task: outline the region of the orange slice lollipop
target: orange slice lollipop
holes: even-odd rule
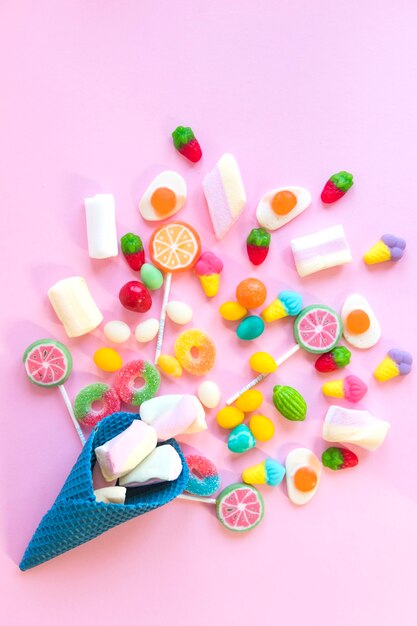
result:
[[[201,252],[201,244],[199,236],[195,229],[188,224],[181,222],[171,222],[157,228],[151,237],[149,245],[150,253],[154,265],[165,272],[174,273],[186,270],[192,267],[195,263]]]

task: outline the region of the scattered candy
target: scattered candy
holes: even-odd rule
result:
[[[119,485],[126,487],[133,487],[154,484],[166,481],[171,481],[176,480],[181,473],[182,469],[182,464],[180,456],[173,446],[168,444],[158,446],[130,472],[119,479]]]
[[[246,241],[247,247],[247,252],[250,262],[254,265],[258,266],[264,262],[268,254],[270,245],[271,235],[263,228],[251,229]]]
[[[168,413],[175,415],[179,410],[180,406],[183,406],[185,397],[187,399],[187,406],[189,410],[191,402],[194,406],[194,420],[183,432],[183,434],[192,434],[206,430],[208,427],[206,422],[204,409],[197,397],[189,394],[169,394],[155,397],[143,403],[140,409],[141,419],[148,424],[152,425],[163,418],[165,420]]]
[[[403,257],[406,246],[406,241],[391,234],[384,234],[376,244],[365,253],[364,258],[365,263],[371,265],[387,261],[392,261],[396,262]]]
[[[350,189],[353,184],[353,176],[349,172],[341,171],[331,176],[323,188],[321,195],[321,199],[323,203],[330,204],[335,202],[345,195],[346,192]]]
[[[124,504],[126,495],[126,488],[121,486],[113,486],[94,490],[94,495],[96,502],[99,502],[107,504]]]
[[[289,386],[276,385],[273,389],[273,403],[277,410],[287,419],[293,421],[302,421],[306,419],[307,407],[305,400],[297,390]]]
[[[249,412],[257,410],[261,405],[264,399],[262,393],[258,390],[252,389],[247,391],[246,391],[240,396],[236,402],[236,407],[241,411],[245,412]]]
[[[118,243],[116,227],[115,206],[115,200],[113,194],[97,194],[93,197],[89,198],[85,198],[84,202],[86,217],[88,248],[88,253],[91,259],[104,259],[118,256]]]
[[[196,329],[183,331],[176,339],[174,349],[175,355],[182,367],[188,372],[197,376],[202,376],[206,374],[213,368],[216,356],[216,348],[212,339],[204,332]],[[196,351],[197,355],[193,355]]]
[[[203,187],[214,231],[217,239],[222,239],[241,215],[247,201],[246,194],[237,162],[233,155],[226,153],[220,159],[213,170],[206,175],[203,181]]]
[[[265,484],[272,486],[278,486],[282,481],[286,472],[285,467],[273,459],[266,459],[260,463],[244,470],[242,474],[242,481],[245,483],[254,485]]]
[[[174,357],[170,355],[166,354],[162,354],[158,357],[157,364],[160,370],[165,374],[172,377],[176,378],[181,377],[183,371],[181,366],[178,360]]]
[[[139,271],[145,262],[145,253],[141,239],[138,235],[131,233],[126,233],[121,239],[121,250],[130,268],[135,271]]]
[[[322,305],[312,305],[303,309],[294,322],[294,336],[297,343],[305,350],[312,353],[326,353],[332,350],[338,342],[342,333],[342,323],[338,314],[332,308]]]
[[[208,459],[201,455],[193,454],[185,457],[189,470],[189,479],[185,491],[191,494],[199,496],[211,496],[219,489],[221,482],[221,478],[215,465]]]
[[[241,321],[236,331],[236,333],[239,339],[248,341],[255,339],[261,335],[264,331],[265,325],[261,317],[253,315],[247,317]]]
[[[145,313],[152,307],[152,299],[150,293],[143,283],[136,281],[129,281],[120,289],[119,296],[119,300],[124,307],[129,310],[140,313]]]
[[[216,418],[217,422],[222,428],[227,429],[232,429],[239,425],[243,422],[245,416],[243,412],[239,408],[232,406],[226,406],[220,410],[217,414]]]
[[[219,309],[220,314],[225,320],[230,321],[237,321],[243,318],[247,313],[247,309],[238,303],[236,302],[226,302],[221,305]]]
[[[152,265],[148,263],[144,263],[140,270],[140,275],[143,282],[148,289],[153,290],[158,290],[162,286],[163,282],[163,276],[160,270]]]
[[[231,452],[240,454],[246,452],[256,446],[256,441],[253,435],[249,429],[245,424],[240,424],[233,429],[230,433],[228,439],[228,447]]]
[[[159,174],[150,184],[146,190],[139,203],[139,212],[144,219],[150,221],[159,221],[167,218],[175,214],[184,206],[187,196],[187,190],[186,183],[182,176],[174,171],[167,170]]]
[[[360,410],[348,409],[334,405],[329,407],[323,426],[323,439],[328,442],[351,443],[368,450],[376,450],[383,442],[390,427],[389,423],[375,417],[367,410]]]
[[[107,372],[113,372],[117,371],[121,368],[123,364],[122,359],[117,351],[111,348],[99,348],[95,353],[93,359],[96,366],[100,369]]]
[[[240,305],[248,309],[260,307],[265,302],[267,294],[266,288],[263,282],[255,278],[247,278],[239,283],[236,289],[236,298]]]
[[[255,352],[250,358],[249,362],[252,369],[256,372],[262,374],[269,374],[275,372],[278,367],[274,358],[269,354],[265,352]]]
[[[86,282],[82,277],[75,276],[58,281],[48,291],[48,296],[57,316],[63,325],[68,337],[77,337],[88,333],[95,329],[103,320],[103,316],[98,308],[91,295]]]
[[[269,191],[261,198],[256,210],[256,216],[260,226],[273,231],[279,229],[304,211],[311,203],[311,194],[307,189],[295,186],[290,186],[276,189]]]
[[[216,504],[216,513],[219,520],[227,529],[237,532],[245,532],[254,528],[262,521],[264,513],[264,502],[262,496],[257,489],[251,486],[243,484],[232,484],[223,490],[217,499]]]
[[[265,322],[271,322],[289,316],[296,316],[302,311],[302,296],[296,292],[288,291],[283,291],[278,294],[277,298],[262,311],[261,315]]]
[[[157,435],[159,441],[165,441],[180,434],[185,433],[197,417],[197,408],[195,402],[195,398],[189,395],[183,395],[177,403],[163,411],[153,414],[153,418],[150,422],[150,413],[145,402],[141,408],[141,417],[144,413],[146,416],[145,422],[149,423],[155,428]],[[154,403],[150,399],[151,407],[151,411],[155,410]]]
[[[318,487],[321,475],[321,464],[313,452],[305,448],[299,448],[291,451],[288,455],[285,462],[286,470],[286,478],[288,497],[295,505],[303,505],[310,501],[316,492]]]
[[[89,427],[93,427],[104,418],[120,410],[120,398],[114,389],[107,384],[103,383],[95,383],[87,386],[78,392],[74,400],[74,414],[78,421],[83,425]]]
[[[249,428],[256,440],[264,442],[272,439],[274,435],[275,431],[275,427],[273,422],[265,416],[256,414],[251,416],[249,423]],[[248,482],[245,479],[244,482]]]
[[[158,333],[159,327],[159,321],[155,318],[152,318],[140,323],[136,326],[135,332],[135,336],[136,340],[140,343],[146,343],[154,339]]]
[[[184,325],[188,323],[192,320],[193,315],[193,311],[191,307],[187,303],[173,300],[169,302],[166,308],[166,313],[169,319],[175,323],[180,325]]]
[[[149,455],[156,446],[157,442],[157,437],[155,429],[145,423],[142,420],[134,419],[130,426],[115,437],[107,441],[102,445],[98,447],[94,451],[104,477],[107,481],[116,479],[127,474]]]
[[[330,351],[320,355],[316,361],[315,366],[316,370],[322,373],[325,373],[337,370],[343,368],[350,363],[351,353],[346,347],[342,346],[337,346]]]
[[[52,387],[64,384],[68,378],[72,370],[73,362],[71,354],[67,347],[62,343],[52,339],[41,339],[30,344],[26,349],[23,356],[23,360],[28,378],[33,383],[42,387]]]
[[[322,391],[324,395],[330,397],[343,398],[351,402],[355,403],[361,400],[367,392],[368,387],[361,379],[353,375],[350,375],[343,379],[326,382],[322,387]]]
[[[172,133],[173,142],[176,150],[186,158],[193,163],[198,162],[202,156],[201,148],[191,128],[189,127],[178,126]]]
[[[374,376],[378,381],[383,382],[395,377],[409,374],[411,372],[413,359],[411,354],[406,351],[398,349],[392,349],[376,368],[374,372]]]
[[[352,258],[350,249],[345,236],[344,230],[342,225],[337,225],[308,235],[291,240],[291,246],[297,271],[299,276],[303,277],[316,272],[351,262]]]
[[[194,268],[196,275],[198,275],[202,287],[206,296],[213,297],[218,294],[220,283],[220,275],[223,269],[223,261],[212,252],[205,252],[199,258]]]
[[[130,328],[125,322],[114,320],[106,323],[103,329],[104,335],[107,340],[118,344],[126,342],[130,338],[131,334]]]
[[[135,406],[139,406],[144,402],[153,397],[158,390],[160,385],[160,374],[153,364],[147,361],[138,359],[130,362],[123,366],[116,378],[114,383],[114,387],[120,398],[123,402]],[[144,385],[140,387],[135,386],[138,379],[143,379]]]
[[[199,236],[196,230],[188,224],[181,222],[171,222],[157,228],[152,235],[149,244],[150,254],[153,262],[160,270],[172,273],[184,271],[192,267],[197,259],[201,249],[201,244]]]
[[[355,467],[358,463],[358,458],[356,454],[350,450],[345,448],[335,447],[328,447],[322,454],[322,464],[330,469],[335,470],[340,470],[348,468]]]
[[[341,317],[343,325],[343,335],[346,341],[358,349],[366,349],[372,347],[379,341],[381,334],[381,329],[378,321],[369,304],[365,298],[359,294],[351,294],[345,301],[342,307],[341,313]]]
[[[210,409],[216,408],[220,401],[220,390],[217,384],[213,381],[206,380],[202,382],[199,387],[197,394],[199,399],[204,406]]]

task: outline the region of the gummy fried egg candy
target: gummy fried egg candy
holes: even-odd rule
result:
[[[360,349],[366,349],[372,347],[379,341],[381,334],[381,329],[378,321],[367,300],[361,294],[351,294],[345,301],[342,307],[341,316],[343,327],[343,335],[346,341],[353,346]]]
[[[256,217],[260,226],[272,231],[277,230],[293,219],[305,210],[311,203],[311,194],[307,189],[296,186],[292,186],[274,189],[268,192],[261,198],[256,211]]]
[[[319,484],[321,473],[321,465],[315,454],[310,450],[306,448],[298,448],[291,451],[288,455],[285,462],[287,491],[289,499],[296,505],[303,505],[310,501],[316,492]]]
[[[175,214],[184,206],[187,196],[187,190],[186,183],[182,176],[174,171],[167,170],[159,174],[150,184],[143,195],[139,203],[139,212],[144,219],[150,221],[159,221],[167,218]]]

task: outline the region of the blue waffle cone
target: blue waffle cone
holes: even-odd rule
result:
[[[96,502],[93,491],[92,478],[92,469],[96,460],[94,449],[122,432],[136,419],[140,419],[138,414],[120,412],[107,417],[98,424],[87,441],[54,504],[42,519],[25,552],[19,567],[23,571],[36,566],[76,547],[96,537],[113,527],[159,507],[171,501],[184,490],[189,478],[188,468],[180,448],[174,438],[163,443],[172,445],[180,455],[183,467],[181,474],[175,481],[145,486],[135,490],[135,495],[129,499],[127,504],[108,504]]]

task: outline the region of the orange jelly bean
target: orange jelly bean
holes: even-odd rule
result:
[[[346,326],[349,331],[354,334],[360,334],[365,332],[369,329],[370,325],[370,319],[367,313],[362,310],[358,309],[350,312],[346,319]]]
[[[170,189],[166,187],[158,187],[153,193],[150,200],[151,203],[156,212],[162,215],[164,215],[174,210],[176,203],[176,196],[174,192]]]
[[[312,469],[308,467],[301,467],[295,472],[294,479],[294,484],[297,489],[302,492],[308,492],[313,490],[317,484],[317,476],[316,472]]]
[[[256,308],[263,305],[266,299],[267,291],[263,282],[255,278],[247,278],[239,283],[236,289],[236,297],[240,305],[247,309]]]
[[[297,199],[295,195],[291,192],[287,190],[283,190],[276,193],[272,199],[271,204],[272,210],[278,215],[283,216],[288,214],[295,207],[297,203]]]

